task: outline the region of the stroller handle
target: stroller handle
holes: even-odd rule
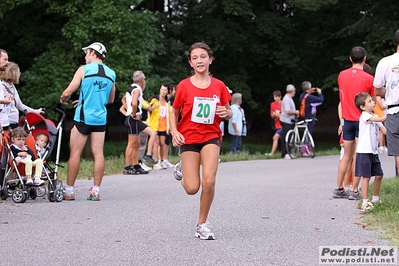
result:
[[[28,112],[28,111],[29,110],[25,109],[24,108],[23,115],[25,118],[26,116]],[[43,112],[47,109],[43,107],[41,108],[42,112]]]
[[[65,111],[61,110],[63,109],[55,108],[56,111],[62,114],[62,116],[60,120],[59,124],[62,124],[65,118],[65,115],[66,117]]]

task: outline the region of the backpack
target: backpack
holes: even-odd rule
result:
[[[300,105],[299,115],[300,117],[304,117],[305,116],[306,98],[311,94],[307,93],[303,98]]]

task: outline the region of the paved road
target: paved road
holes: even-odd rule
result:
[[[152,171],[149,175],[131,176],[117,175],[104,177],[100,202],[90,202],[85,199],[92,180],[78,180],[76,186],[77,201],[71,202],[51,203],[47,200],[40,198],[16,205],[10,198],[0,204],[0,230],[1,234],[0,265],[168,265],[318,265],[318,246],[323,245],[388,245],[387,241],[378,238],[378,232],[363,229],[358,225],[360,215],[355,202],[343,199],[332,199],[331,195],[336,182],[338,155],[290,160],[267,160],[220,163],[215,200],[209,218],[218,237],[217,241],[202,241],[194,237],[195,224],[197,219],[199,195],[187,196],[179,183],[172,178],[172,169]],[[386,176],[394,176],[393,158],[382,155],[381,159]]]

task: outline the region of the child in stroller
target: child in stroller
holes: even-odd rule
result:
[[[26,185],[33,185],[40,186],[46,183],[40,178],[42,173],[43,165],[43,160],[39,158],[32,162],[32,158],[35,158],[33,151],[28,148],[29,147],[25,145],[25,141],[28,136],[27,132],[21,127],[15,127],[10,133],[11,140],[12,144],[10,146],[10,150],[14,157],[17,164],[24,163],[25,165]],[[32,177],[32,172],[33,164],[35,167],[35,177],[33,181]]]
[[[36,135],[35,148],[36,146],[37,155],[38,155],[40,159],[43,159],[45,157],[47,149],[48,139],[49,139],[47,135],[45,133],[41,132],[40,132]]]

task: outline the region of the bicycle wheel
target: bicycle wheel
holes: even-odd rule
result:
[[[297,137],[294,130],[289,130],[287,134],[285,139],[286,141],[286,150],[289,155],[292,159],[296,158],[299,154],[299,147],[297,139]]]
[[[303,153],[306,154],[305,156],[313,158],[315,157],[315,146],[313,138],[309,132],[306,132],[305,139],[304,137],[303,149]]]

